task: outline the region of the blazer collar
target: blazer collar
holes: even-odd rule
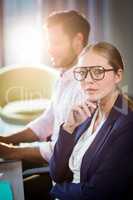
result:
[[[112,108],[107,120],[106,121],[103,126],[102,129],[107,127],[108,126],[112,124],[113,126],[113,124],[118,117],[120,114],[121,116],[121,113],[123,101],[122,95],[119,95],[113,107]],[[76,139],[75,137],[76,141],[77,141],[82,134],[86,131],[90,124],[94,114],[92,116],[87,118],[82,124],[75,129]]]
[[[83,158],[81,168],[81,177],[84,177],[83,175],[87,169],[87,172],[89,167],[90,177],[91,175],[91,171],[95,170],[97,165],[100,161],[102,157],[102,154],[101,153],[106,144],[110,141],[109,138],[114,138],[114,134],[118,135],[119,125],[120,123],[123,127],[128,121],[128,120],[132,119],[133,116],[131,114],[131,117],[125,120],[124,118],[126,117],[125,113],[123,112],[122,111],[123,106],[127,106],[122,104],[126,104],[126,103],[123,99],[122,95],[119,95],[109,115],[107,119],[98,133],[96,137],[91,145],[88,149]],[[101,156],[99,156],[100,154]],[[86,157],[87,155],[87,159]],[[97,156],[97,160],[96,158]],[[95,161],[95,165],[94,163]],[[82,178],[81,179],[82,182]],[[88,175],[89,177],[89,174]]]
[[[116,130],[118,126],[117,125],[119,124],[117,124],[119,120],[117,120],[122,118],[120,117],[125,115],[121,112],[123,101],[122,95],[119,95],[114,105],[111,110],[109,115],[107,119],[101,128],[96,137],[91,145],[88,149],[87,152],[83,158],[82,162],[85,163],[81,166],[81,169],[83,165],[84,169],[83,171],[82,169],[81,172],[81,178],[82,176],[83,178],[82,173],[84,173],[85,169],[86,167],[88,170],[88,166],[91,167],[92,161],[96,159],[94,159],[96,155],[100,155],[99,154],[105,145],[112,134],[112,132],[111,130],[115,128]],[[91,120],[93,116],[92,117],[87,119],[84,123],[79,126],[76,133],[76,141],[74,142],[77,142],[79,137],[85,132],[90,124]],[[93,164],[93,168],[95,168],[94,166]],[[87,155],[87,160],[86,158]]]

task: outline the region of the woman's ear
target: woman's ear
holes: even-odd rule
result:
[[[117,83],[121,82],[123,75],[123,70],[122,69],[118,69],[118,70],[115,75],[116,80],[116,84]]]

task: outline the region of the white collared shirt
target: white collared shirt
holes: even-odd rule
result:
[[[84,96],[83,91],[81,91],[80,85],[78,81],[74,80],[73,73],[73,68],[71,68],[62,74],[62,75],[57,82],[55,86],[54,93],[52,99],[51,105],[49,107],[40,117],[29,124],[28,123],[27,127],[33,130],[40,139],[41,141],[45,141],[47,137],[48,136],[52,135],[52,142],[41,142],[39,143],[40,151],[41,154],[45,160],[49,161],[53,152],[54,145],[58,137],[60,125],[64,122],[65,122],[68,116],[68,114],[72,107],[76,105],[77,104],[81,104],[84,100]]]
[[[98,112],[98,108],[94,115],[90,125],[88,129],[82,134],[74,148],[69,160],[69,167],[73,173],[73,183],[79,183],[80,181],[80,170],[83,157],[85,153],[88,149],[94,140],[98,132],[102,126],[105,120],[104,118],[102,119],[100,124],[99,124],[97,128],[93,133],[93,129],[95,121],[97,117]]]

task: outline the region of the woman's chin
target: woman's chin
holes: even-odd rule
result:
[[[92,95],[88,94],[87,97],[88,100],[92,102],[96,102],[100,100],[99,99],[98,95]]]

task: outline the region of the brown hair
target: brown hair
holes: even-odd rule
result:
[[[95,52],[107,59],[109,64],[114,68],[114,69],[116,73],[118,69],[120,69],[124,70],[124,64],[122,58],[122,57],[119,51],[116,47],[109,43],[105,42],[98,42],[100,43],[96,43],[96,44],[91,46],[90,49],[91,50]]]
[[[117,72],[119,68],[120,69],[124,70],[124,65],[122,57],[118,49],[113,45],[107,42],[99,42],[93,45],[88,45],[84,48],[79,57],[81,56],[81,57],[85,55],[87,55],[85,54],[91,50],[92,51],[93,51],[99,55],[107,59],[109,64],[114,68],[115,72]],[[132,96],[125,93],[124,93],[120,90],[121,93],[125,102],[128,104],[129,108],[133,111],[133,98]]]
[[[86,45],[88,41],[88,37],[90,32],[90,25],[86,18],[78,12],[74,10],[70,10],[72,11],[66,11],[54,12],[50,15],[49,16],[46,21],[46,27],[49,28],[56,25],[61,24],[63,29],[66,34],[72,38],[79,32],[83,34],[84,39],[83,43],[84,47]]]

